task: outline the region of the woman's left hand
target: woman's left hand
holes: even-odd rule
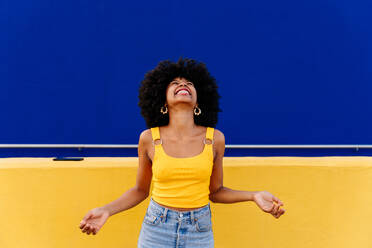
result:
[[[283,204],[278,198],[274,196],[270,193],[266,191],[257,191],[259,192],[255,193],[253,198],[255,203],[265,212],[270,213],[276,218],[278,218],[283,214],[285,213],[285,209],[279,208],[284,205]]]

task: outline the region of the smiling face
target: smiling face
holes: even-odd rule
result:
[[[189,103],[193,108],[196,104],[197,100],[197,93],[193,83],[184,78],[176,77],[178,78],[173,79],[169,84],[166,91],[166,97],[168,106],[172,106],[174,104],[182,102],[183,103]]]

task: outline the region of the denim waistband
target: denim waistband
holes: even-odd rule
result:
[[[203,216],[211,213],[210,204],[209,202],[206,206],[197,209],[185,211],[179,211],[164,207],[160,205],[151,198],[150,199],[150,203],[148,209],[151,212],[160,215],[165,218],[168,219],[168,218],[173,219],[189,219],[193,222],[194,218],[199,218]]]

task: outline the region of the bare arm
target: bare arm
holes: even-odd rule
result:
[[[229,188],[223,186],[223,161],[225,146],[225,138],[223,133],[215,128],[214,147],[215,145],[216,155],[214,159],[214,164],[210,182],[210,193],[209,198],[212,202],[217,203],[233,203],[245,201],[253,201],[253,196],[258,191],[245,191],[233,190]]]
[[[209,198],[212,202],[217,203],[233,203],[247,201],[253,201],[265,212],[271,213],[274,217],[279,218],[283,213],[284,215],[285,210],[280,208],[283,204],[278,198],[274,196],[270,193],[266,191],[246,191],[234,190],[223,186],[223,159],[225,147],[225,138],[222,132],[215,130],[215,138],[214,136],[216,153],[214,160],[214,164],[211,177],[210,184],[210,193]],[[274,202],[278,204],[276,206]]]
[[[148,197],[151,183],[152,175],[152,168],[151,170],[152,163],[148,155],[147,151],[149,147],[152,143],[151,131],[148,129],[141,133],[139,140],[138,148],[138,152],[139,166],[137,172],[136,185],[128,190],[124,193],[117,199],[113,201],[102,207],[103,209],[108,211],[110,216],[120,212],[131,208],[139,204]]]
[[[131,208],[135,206],[141,202],[148,197],[152,176],[152,164],[147,152],[149,148],[152,143],[151,131],[148,129],[141,133],[139,141],[138,150],[139,166],[137,172],[136,185],[128,190],[117,199],[110,203],[102,207],[98,207],[91,210],[86,214],[80,223],[79,227],[83,233],[95,235],[102,227],[110,216],[120,212]]]

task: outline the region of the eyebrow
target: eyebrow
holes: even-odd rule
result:
[[[182,81],[174,80],[172,81],[171,82],[171,83],[176,82],[180,82]],[[189,81],[186,82],[188,83],[192,83],[193,85],[193,82]]]

